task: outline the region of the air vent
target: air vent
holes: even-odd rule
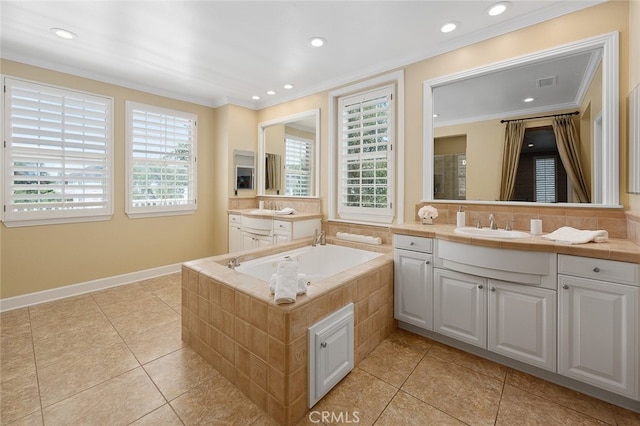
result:
[[[553,77],[542,78],[537,80],[536,84],[537,88],[552,86],[557,84],[557,76],[551,76]]]

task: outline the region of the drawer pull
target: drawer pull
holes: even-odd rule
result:
[[[321,345],[322,348],[326,348],[327,347],[327,343],[326,342],[322,342]]]
[[[593,270],[593,272],[597,273],[600,272],[600,268],[598,267],[594,267]]]
[[[496,288],[495,287],[491,287],[490,290],[490,291],[495,292],[496,290]]]
[[[481,284],[479,284],[478,287],[478,289],[483,289],[484,286]]]
[[[412,246],[414,245],[414,243],[412,240],[409,245]]]
[[[424,262],[426,263],[425,264],[429,265],[430,263],[430,261],[428,260]]]
[[[563,284],[565,285],[562,285],[562,288],[566,290],[567,289],[569,289],[569,286],[567,284]]]

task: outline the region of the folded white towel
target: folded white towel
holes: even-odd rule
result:
[[[306,274],[298,273],[297,278],[297,295],[306,294],[307,290],[307,286],[311,283],[306,279]],[[272,294],[275,294],[275,291],[277,279],[277,274],[273,274],[270,278],[269,285],[270,290]]]
[[[280,210],[275,211],[275,214],[278,215],[291,215],[296,213],[296,210],[292,208],[288,207],[287,207]]]
[[[298,263],[290,259],[288,259],[279,263],[277,268],[275,292],[274,293],[274,301],[278,304],[291,303],[295,302],[298,287],[297,272]]]
[[[380,245],[382,241],[380,237],[369,236],[358,234],[347,233],[341,232],[337,232],[335,236],[339,239],[350,241],[365,243],[367,244]]]
[[[555,241],[564,242],[568,244],[581,244],[591,242],[606,242],[608,239],[608,232],[605,230],[598,230],[594,231],[586,230],[580,230],[570,227],[564,226],[549,234],[542,236],[541,238]]]

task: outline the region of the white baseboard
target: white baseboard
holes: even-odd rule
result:
[[[8,311],[24,307],[43,303],[105,289],[118,286],[173,273],[180,272],[182,263],[170,265],[134,272],[85,282],[18,296],[0,299],[0,312]]]

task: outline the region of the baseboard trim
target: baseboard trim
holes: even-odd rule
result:
[[[70,285],[23,295],[0,299],[0,312],[4,312],[61,299],[118,286],[173,273],[180,272],[182,263],[168,265],[130,273],[118,275]]]

